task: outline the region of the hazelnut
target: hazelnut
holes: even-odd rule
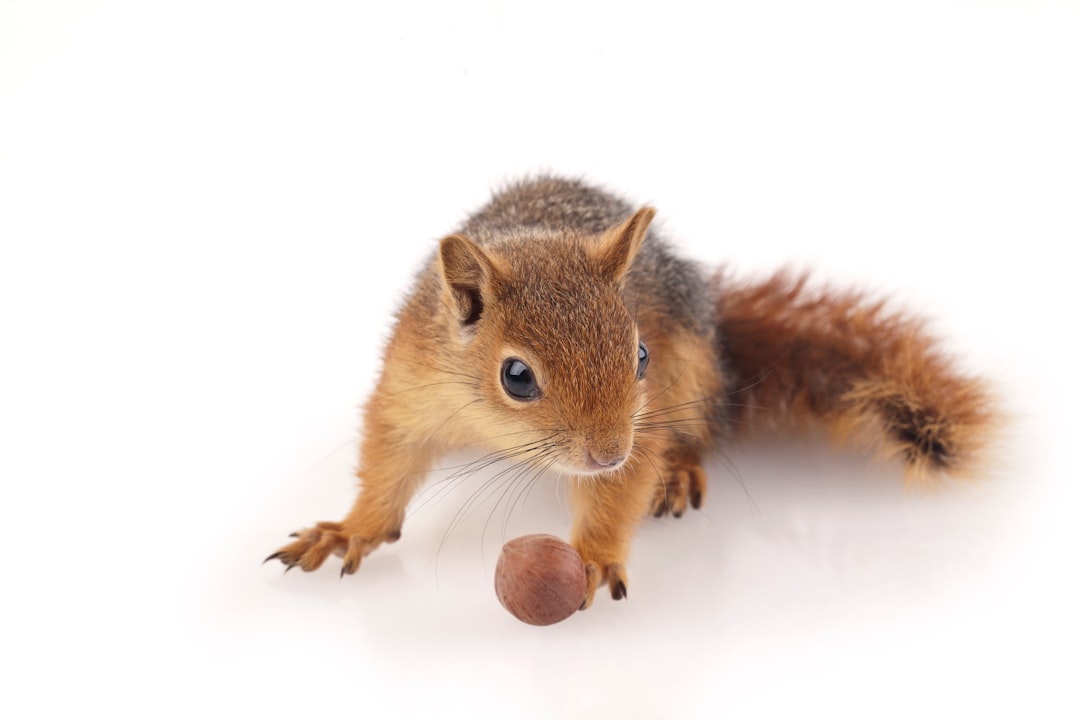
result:
[[[586,585],[586,574],[582,559],[574,548],[557,537],[545,534],[531,534],[511,540],[504,545],[496,566],[495,583],[496,594],[502,606],[521,621],[534,625],[548,625],[564,620],[578,610],[584,601]]]

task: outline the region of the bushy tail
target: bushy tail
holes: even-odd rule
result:
[[[806,277],[780,273],[763,282],[737,285],[722,277],[718,312],[721,340],[726,349],[730,414],[736,431],[779,425],[822,423],[836,440],[870,442],[885,454],[901,458],[911,480],[922,480],[941,472],[962,477],[975,471],[998,420],[992,398],[983,381],[962,374],[935,344],[920,321],[886,310],[883,303],[869,301],[861,294],[808,289]]]

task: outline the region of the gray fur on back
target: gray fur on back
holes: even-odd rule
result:
[[[482,245],[498,243],[511,237],[536,236],[569,231],[591,234],[601,233],[628,218],[638,208],[625,200],[581,181],[548,176],[540,176],[519,181],[496,193],[488,203],[465,222],[461,231]],[[698,265],[677,255],[666,241],[654,229],[650,229],[627,278],[624,295],[627,307],[633,314],[640,306],[647,306],[669,320],[701,336],[712,336],[715,327],[713,305],[704,274]]]

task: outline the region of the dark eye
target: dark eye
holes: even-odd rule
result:
[[[646,369],[649,363],[649,351],[643,342],[639,342],[638,351],[638,362],[637,377],[640,381],[643,377]]]
[[[509,396],[517,400],[524,401],[532,400],[538,397],[540,393],[533,371],[521,360],[514,358],[509,358],[502,363],[501,379],[503,387]]]

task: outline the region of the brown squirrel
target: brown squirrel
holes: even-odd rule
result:
[[[959,373],[925,333],[921,324],[854,293],[811,292],[803,278],[780,273],[760,283],[735,284],[677,256],[649,225],[656,213],[574,180],[542,176],[507,187],[440,244],[401,310],[385,353],[381,378],[364,411],[359,497],[342,522],[320,522],[267,558],[311,572],[333,552],[343,557],[342,574],[356,572],[365,554],[400,537],[406,507],[438,455],[459,448],[491,450],[484,460],[509,460],[570,477],[573,518],[571,541],[587,565],[586,608],[605,582],[615,600],[627,596],[627,554],[634,529],[644,514],[681,516],[688,506],[701,507],[707,490],[702,458],[719,443],[762,426],[821,424],[837,439],[869,442],[902,460],[911,479],[970,473],[996,420],[991,398],[982,381]]]

